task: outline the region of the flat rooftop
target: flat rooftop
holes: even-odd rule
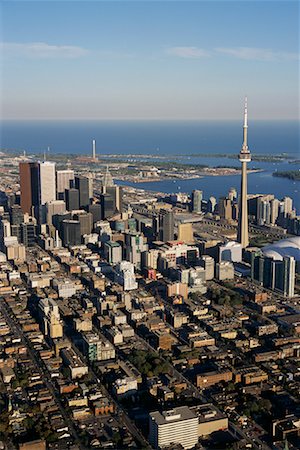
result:
[[[203,404],[205,405],[196,406],[191,408],[195,413],[198,417],[200,423],[210,422],[213,421],[225,418],[227,417],[227,416],[219,411],[214,405],[210,404]]]
[[[160,412],[159,411],[151,412],[150,415],[151,419],[155,421],[158,425],[164,425],[170,423],[178,422],[191,419],[197,418],[196,414],[188,407],[187,406],[183,406],[181,407],[175,408],[171,410]]]

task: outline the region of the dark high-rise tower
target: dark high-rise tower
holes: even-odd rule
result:
[[[36,227],[34,223],[33,222],[30,222],[26,223],[22,223],[21,226],[21,242],[25,244],[25,246],[33,246],[35,242],[36,232]]]
[[[69,188],[71,189],[65,190],[65,195],[66,207],[68,211],[78,210],[79,208],[79,190],[74,188]]]
[[[116,207],[115,198],[109,194],[105,193],[107,194],[101,194],[100,198],[101,208],[101,215],[103,219],[105,219],[113,216],[117,212]]]
[[[63,220],[62,223],[62,235],[63,245],[65,246],[69,246],[80,245],[81,241],[80,226],[80,222],[76,220]]]
[[[24,222],[24,214],[21,207],[18,205],[13,205],[10,209],[10,214],[11,224],[14,225],[19,225]]]
[[[88,210],[93,216],[93,223],[97,223],[96,222],[101,220],[102,218],[102,213],[101,204],[99,203],[96,203],[89,205]]]
[[[153,218],[153,229],[155,238],[165,242],[174,240],[174,216],[173,211],[169,210],[161,209],[156,217]]]
[[[39,206],[39,164],[36,162],[21,162],[19,165],[20,182],[21,200],[21,206],[23,213],[32,214],[32,208]]]
[[[115,186],[107,186],[106,189],[106,194],[110,195],[111,198],[113,198],[114,206],[115,206],[115,210],[119,212],[122,212],[123,206],[122,202],[123,192],[122,187],[113,185]]]
[[[247,97],[245,103],[244,117],[243,136],[243,143],[242,148],[239,155],[239,159],[242,164],[242,169],[241,186],[239,210],[238,231],[237,239],[244,249],[246,247],[249,245],[248,226],[248,216],[247,193],[247,163],[251,161],[251,155],[247,143],[247,132],[248,128],[247,121]]]
[[[76,176],[75,179],[75,188],[79,190],[79,206],[80,208],[84,208],[88,206],[90,202],[89,199],[89,181],[87,177],[81,176]]]

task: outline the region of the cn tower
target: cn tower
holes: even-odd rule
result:
[[[244,118],[243,135],[243,143],[242,148],[239,154],[239,159],[242,165],[241,188],[239,206],[238,234],[237,237],[238,242],[241,243],[242,247],[245,248],[249,245],[248,226],[248,216],[247,193],[247,163],[251,161],[251,155],[247,143],[247,133],[248,129],[247,120],[247,97],[245,100]]]

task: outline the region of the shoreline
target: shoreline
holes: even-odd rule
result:
[[[110,159],[126,158],[137,159],[166,160],[174,160],[198,158],[224,158],[233,159],[238,158],[239,151],[234,152],[205,152],[205,151],[197,153],[180,153],[176,154],[172,153],[165,153],[165,156],[154,154],[156,153],[103,153],[101,152],[97,153],[97,158]],[[291,160],[294,162],[298,162],[298,152],[296,151],[292,153],[288,153],[284,152],[275,154],[269,153],[260,154],[258,153],[252,153],[252,161],[273,162],[281,162]],[[90,158],[90,152],[86,150],[79,152],[61,152],[59,151],[55,152],[52,148],[49,157],[53,156],[60,157]],[[19,156],[24,153],[24,149],[10,148],[0,148],[0,156],[6,156],[8,157]],[[26,150],[26,153],[30,154],[30,156],[43,157],[43,151],[36,151]]]
[[[129,182],[137,184],[142,183],[151,183],[169,181],[178,181],[182,180],[183,181],[187,180],[202,179],[206,177],[213,177],[232,176],[236,176],[241,175],[241,170],[237,169],[236,171],[216,172],[205,172],[198,175],[197,174],[189,176],[166,177],[148,178],[140,178],[132,176],[125,177],[119,176],[118,180],[126,182]],[[251,169],[247,171],[248,174],[255,173],[264,172],[264,169]]]

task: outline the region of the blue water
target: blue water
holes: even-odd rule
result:
[[[97,139],[97,151],[99,155],[109,153],[125,154],[130,153],[140,154],[175,155],[201,152],[208,153],[235,153],[240,150],[242,139],[242,121],[236,121],[95,121],[6,121],[0,122],[0,147],[4,149],[25,150],[29,153],[42,152],[49,146],[52,153],[68,153],[85,154],[91,152],[91,139]],[[249,145],[252,152],[263,154],[276,154],[284,152],[295,155],[300,153],[299,138],[299,121],[249,121]]]
[[[235,187],[239,192],[240,188],[240,175],[219,176],[221,177],[207,176],[199,179],[182,180],[174,181],[172,180],[156,182],[136,183],[117,181],[118,184],[132,186],[143,189],[157,192],[170,193],[183,192],[190,193],[195,189],[203,190],[203,195],[206,200],[211,196],[218,198],[227,194],[230,188]],[[271,172],[267,172],[252,173],[248,174],[248,192],[252,194],[274,194],[276,198],[282,199],[285,195],[292,198],[297,211],[300,212],[300,181],[294,182],[288,179],[273,177]]]
[[[214,157],[189,157],[188,155],[197,153],[226,154],[238,154],[242,140],[242,123],[237,121],[74,121],[2,121],[0,125],[0,149],[25,151],[30,154],[43,152],[49,145],[51,153],[67,153],[84,154],[91,153],[91,140],[97,139],[97,153],[101,160],[101,154],[124,154],[155,155],[170,160],[179,158],[180,162],[192,164],[239,166],[238,159]],[[300,182],[271,176],[274,170],[300,170],[300,163],[293,163],[292,159],[300,159],[299,121],[249,121],[249,147],[253,154],[268,154],[273,155],[283,153],[291,154],[291,162],[287,161],[274,163],[257,161],[252,161],[248,168],[259,167],[265,171],[248,175],[248,193],[271,193],[280,199],[284,196],[292,197],[298,212],[300,212]],[[134,184],[136,187],[168,193],[181,191],[190,193],[195,188],[204,190],[204,199],[212,195],[217,198],[227,193],[230,187],[235,187],[239,190],[240,176],[209,177],[199,179]]]
[[[154,158],[150,156],[132,156],[134,155],[126,156],[116,155],[116,158],[128,162],[132,164],[144,162],[150,163],[154,166],[159,165],[159,163],[173,160],[182,164],[193,165],[199,164],[209,167],[234,167],[239,168],[241,164],[238,158],[238,151],[233,154],[235,158],[228,154],[228,157],[210,156],[194,156],[166,155],[159,157],[157,156]],[[299,164],[300,159],[296,159],[296,154],[294,157],[284,158],[279,161],[262,161],[252,160],[248,165],[248,169],[261,169],[265,171],[270,171],[270,172],[287,170],[296,170],[300,167]],[[101,160],[104,161],[111,160],[111,156],[107,155]]]

